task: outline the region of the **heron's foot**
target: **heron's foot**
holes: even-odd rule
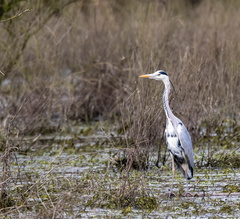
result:
[[[169,199],[176,197],[176,196],[173,192],[169,192],[167,193],[166,194]]]
[[[194,195],[193,194],[189,192],[186,192],[182,195],[185,197],[193,197]]]

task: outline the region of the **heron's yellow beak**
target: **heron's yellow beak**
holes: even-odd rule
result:
[[[139,77],[143,78],[147,78],[151,76],[149,75],[140,75]]]

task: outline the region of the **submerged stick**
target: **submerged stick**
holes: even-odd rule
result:
[[[188,193],[182,195],[178,195],[178,197],[204,197],[202,198],[206,197],[210,197],[209,198],[218,196],[219,197],[226,197],[235,196],[233,197],[238,196],[240,196],[240,192],[230,193],[207,193],[203,191],[204,192],[198,192],[192,193],[188,192]],[[166,197],[167,194],[167,198],[168,196],[169,198],[169,194],[168,193],[163,195],[162,196]],[[171,197],[176,197],[176,195],[174,194],[172,194]]]

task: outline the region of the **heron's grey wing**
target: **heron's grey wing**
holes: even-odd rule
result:
[[[186,128],[184,124],[180,121],[177,125],[176,130],[177,130],[177,134],[185,153],[187,156],[192,167],[193,169],[194,167],[193,150],[192,145],[192,141],[189,133]]]

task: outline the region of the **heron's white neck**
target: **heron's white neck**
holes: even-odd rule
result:
[[[170,108],[169,104],[169,100],[170,86],[170,81],[168,80],[164,80],[163,82],[165,87],[163,95],[163,105],[166,116],[169,119],[174,117],[174,116]]]

